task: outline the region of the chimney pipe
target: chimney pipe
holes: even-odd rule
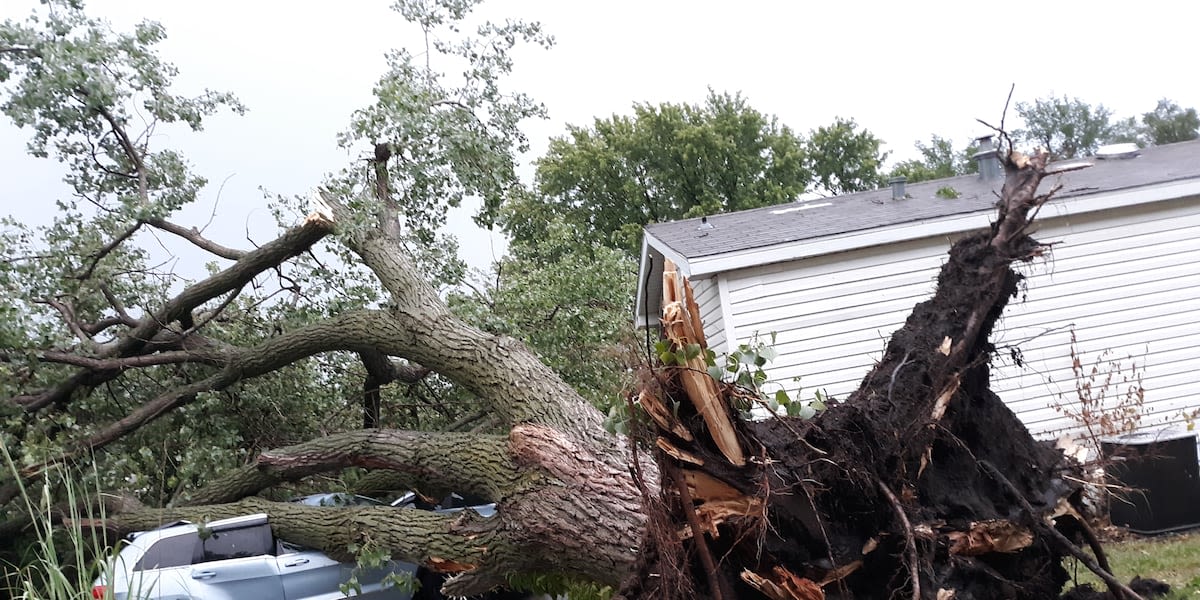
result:
[[[996,179],[1001,175],[1003,171],[998,157],[999,153],[994,144],[992,135],[987,135],[976,139],[978,150],[973,156],[978,165],[979,177],[985,181]]]
[[[905,186],[907,177],[901,176],[889,178],[888,183],[891,188],[893,200],[898,200],[906,198]]]

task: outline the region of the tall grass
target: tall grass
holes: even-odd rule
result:
[[[15,600],[92,600],[93,581],[107,563],[108,546],[101,531],[85,526],[86,521],[105,518],[97,480],[60,465],[47,472],[39,488],[29,489],[21,481],[18,468],[4,441],[0,438],[0,447],[7,470],[20,486],[20,498],[30,522],[26,533],[21,535],[25,542],[15,562],[4,561],[2,565],[4,577],[0,597],[7,596]],[[62,481],[52,488],[50,480]],[[90,480],[94,487],[86,486]],[[22,518],[19,514],[9,518]]]

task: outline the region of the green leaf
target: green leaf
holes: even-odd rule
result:
[[[789,394],[785,390],[781,389],[775,393],[775,400],[781,405],[788,406],[792,403]]]
[[[721,381],[724,373],[723,369],[717,366],[709,366],[707,370],[708,374],[716,381]]]

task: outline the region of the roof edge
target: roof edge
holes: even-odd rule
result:
[[[647,327],[652,325],[650,315],[658,316],[661,312],[661,299],[658,294],[648,295],[646,287],[655,276],[661,279],[666,260],[671,260],[682,275],[689,278],[693,276],[691,263],[683,256],[643,228],[642,248],[639,264],[637,289],[635,303],[634,321],[635,327]],[[664,260],[654,260],[653,254],[656,254]]]
[[[995,210],[990,209],[918,222],[913,222],[767,246],[728,253],[697,257],[687,262],[689,277],[711,276],[718,273],[829,254],[856,249],[972,230],[990,226]],[[1054,216],[1086,214],[1115,208],[1153,203],[1200,195],[1200,177],[1113,191],[1067,197],[1053,204],[1059,213]],[[655,249],[666,245],[656,239]],[[653,234],[646,232],[644,238],[651,238]],[[676,252],[671,251],[673,255],[683,258]]]

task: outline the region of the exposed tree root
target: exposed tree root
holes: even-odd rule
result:
[[[1138,598],[1046,521],[1076,494],[1075,467],[1054,448],[1034,440],[1013,413],[989,388],[992,346],[987,339],[1021,278],[1010,266],[1042,254],[1044,247],[1026,235],[1031,217],[1050,196],[1038,193],[1046,162],[1045,154],[1028,157],[1011,151],[1006,158],[1007,174],[995,225],[955,243],[939,276],[935,297],[916,305],[904,326],[893,335],[882,358],[854,394],[810,421],[782,418],[750,423],[734,419],[728,400],[745,392],[729,387],[718,390],[725,402],[716,402],[696,377],[701,368],[666,368],[655,381],[663,387],[642,391],[650,410],[657,458],[665,474],[684,465],[693,478],[704,474],[709,492],[688,494],[663,480],[662,493],[680,503],[667,502],[675,530],[687,522],[691,535],[681,540],[699,556],[688,573],[700,597],[729,597],[720,580],[712,576],[714,563],[739,598],[893,598],[902,593],[914,599],[981,598],[1058,598],[1067,579],[1062,558],[1076,556],[1105,579],[1116,598]],[[705,342],[694,324],[687,282],[665,280],[664,325],[675,350]],[[652,558],[639,565],[642,573],[656,571]],[[677,414],[664,409],[669,398],[679,404]]]

